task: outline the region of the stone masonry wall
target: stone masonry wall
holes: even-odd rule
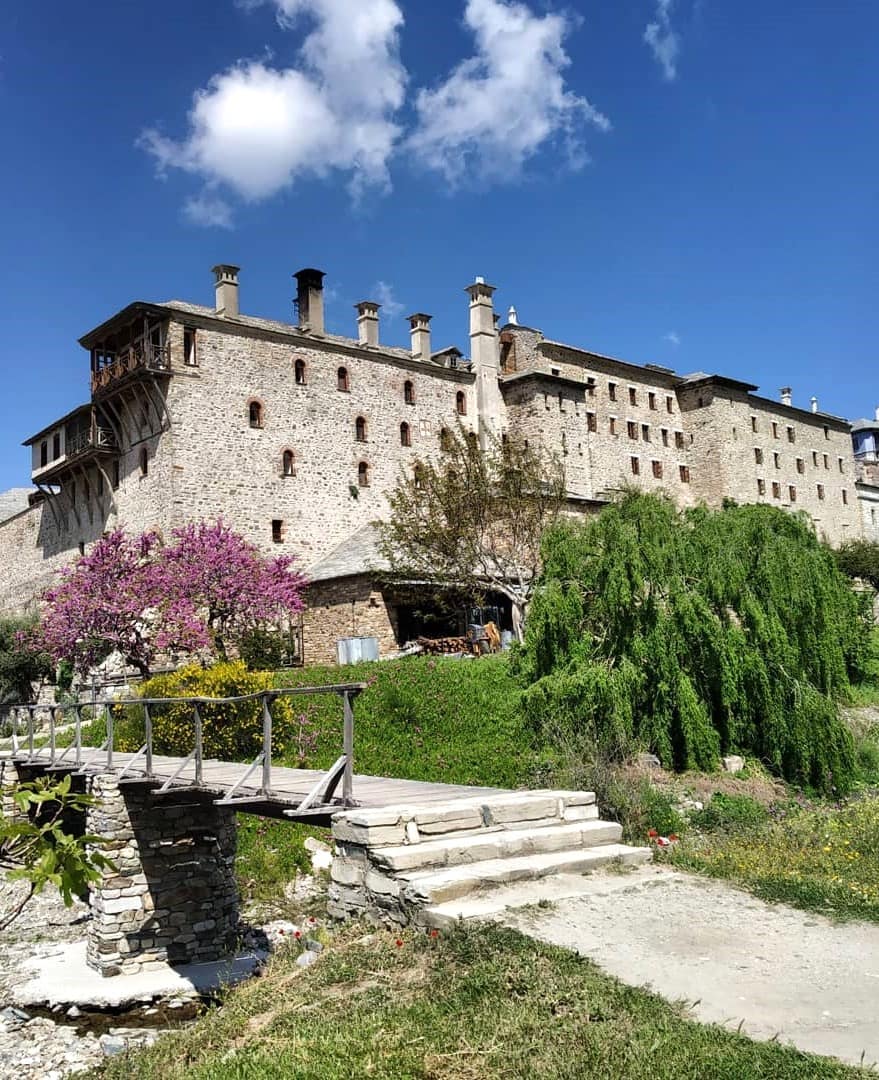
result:
[[[373,636],[378,639],[380,656],[397,649],[396,622],[393,608],[369,577],[359,576],[314,583],[308,587],[306,600],[307,606],[303,615],[303,651],[305,664],[332,664],[337,662],[336,642],[341,638]]]
[[[236,831],[233,810],[195,799],[189,791],[155,798],[142,785],[120,785],[115,774],[101,774],[93,779],[92,793],[101,801],[88,814],[87,830],[110,840],[104,851],[116,867],[104,872],[102,882],[89,893],[93,919],[88,929],[87,963],[106,976],[157,969],[162,961],[177,964],[220,959],[234,948],[238,925],[238,897],[234,874]]]

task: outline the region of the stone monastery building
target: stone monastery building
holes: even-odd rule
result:
[[[190,520],[223,517],[265,551],[294,553],[312,580],[303,636],[306,661],[334,659],[337,637],[375,634],[385,652],[416,631],[413,598],[387,593],[368,571],[377,565],[372,522],[387,512],[386,494],[417,458],[440,453],[444,433],[460,422],[485,438],[509,430],[562,456],[572,505],[588,511],[609,500],[624,483],[664,490],[682,505],[719,505],[724,497],[806,511],[819,533],[835,544],[870,531],[869,498],[879,506],[879,476],[856,479],[850,423],[840,418],[793,406],[787,388],[779,401],[761,397],[752,383],[701,372],[682,377],[664,366],[634,364],[547,339],[540,331],[517,324],[514,311],[502,326],[491,305],[494,288],[478,278],[469,288],[469,359],[454,347],[433,352],[429,314],[410,315],[411,350],[384,346],[379,340],[379,304],[358,303],[355,339],[325,332],[322,271],[303,268],[296,276],[298,326],[240,314],[237,266],[215,266],[216,304],[211,308],[180,301],[131,304],[79,339],[90,358],[90,399],[30,438],[33,492],[28,508],[0,524],[0,610],[21,610],[50,582],[53,572],[117,524],[135,532],[154,526],[165,532]]]

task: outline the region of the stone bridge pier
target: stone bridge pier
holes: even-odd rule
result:
[[[93,886],[89,898],[93,917],[88,928],[87,963],[106,977],[160,968],[163,963],[180,964],[221,959],[234,950],[238,929],[239,905],[234,873],[236,826],[233,811],[187,791],[173,791],[157,796],[144,784],[120,784],[115,773],[101,773],[91,779],[91,793],[100,801],[87,814],[86,830],[107,840],[104,852],[113,862],[116,869],[104,870],[102,880]]]

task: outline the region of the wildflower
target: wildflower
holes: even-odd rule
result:
[[[430,938],[435,939],[438,937],[438,933],[439,933],[437,929],[432,929],[429,934]]]
[[[301,938],[301,933],[298,929],[294,932],[294,936],[297,941]]]
[[[656,838],[658,835],[657,829],[652,828],[648,830],[647,835],[650,838]]]
[[[402,947],[403,943],[402,939],[398,938],[397,938],[395,942],[395,943],[397,947]]]

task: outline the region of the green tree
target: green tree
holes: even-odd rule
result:
[[[719,754],[736,751],[756,756],[784,778],[823,790],[843,791],[851,784],[854,762],[852,738],[837,716],[836,700],[850,692],[850,680],[862,677],[868,652],[869,621],[864,600],[856,594],[806,520],[767,506],[727,506],[715,512],[704,508],[681,512],[664,497],[630,492],[588,524],[564,524],[549,530],[543,545],[544,568],[532,608],[525,645],[517,659],[517,670],[528,686],[523,699],[531,719],[540,726],[587,734],[611,754],[638,744],[655,752],[665,765],[680,768],[715,766]]]
[[[380,549],[391,568],[390,579],[427,582],[475,600],[491,590],[510,599],[514,626],[519,638],[539,571],[541,538],[546,528],[557,520],[566,502],[564,471],[559,459],[539,452],[514,435],[481,449],[477,437],[461,428],[443,433],[442,453],[432,460],[417,460],[411,472],[404,474],[389,497],[391,512],[389,520],[375,523],[380,533]]]
[[[837,563],[844,574],[853,579],[859,579],[871,585],[875,590],[879,591],[879,543],[874,542],[863,539],[857,539],[843,544],[835,553]]]
[[[33,698],[32,684],[51,675],[53,670],[50,656],[34,644],[34,630],[37,624],[36,619],[8,617],[0,619],[0,705],[19,702],[30,702]]]

